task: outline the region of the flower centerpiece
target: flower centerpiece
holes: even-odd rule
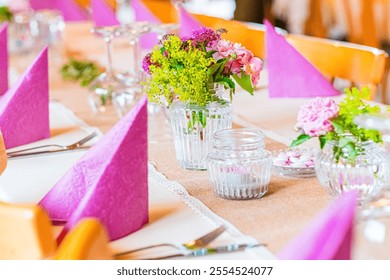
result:
[[[297,146],[314,137],[318,137],[320,144],[321,152],[316,156],[315,165],[316,173],[321,185],[327,189],[331,194],[337,195],[344,191],[359,190],[359,201],[364,202],[372,198],[384,186],[387,179],[388,168],[387,157],[377,144],[382,143],[382,136],[378,130],[359,127],[354,121],[357,116],[363,114],[377,113],[381,110],[379,106],[371,105],[365,101],[370,95],[368,88],[361,89],[352,88],[352,90],[345,89],[346,97],[338,104],[330,98],[317,98],[302,106],[299,111],[296,126],[302,133],[297,139],[292,142],[290,146]]]
[[[143,69],[149,76],[145,83],[145,90],[151,102],[162,103],[168,106],[170,110],[170,118],[174,136],[177,159],[182,166],[189,169],[206,169],[206,159],[211,143],[211,136],[216,130],[232,127],[232,109],[228,97],[232,100],[236,87],[236,83],[251,94],[259,80],[263,62],[251,52],[239,44],[225,40],[220,36],[227,30],[220,29],[216,31],[206,28],[201,28],[193,32],[190,36],[182,38],[171,34],[165,36],[154,49],[151,53],[147,54],[143,61]]]

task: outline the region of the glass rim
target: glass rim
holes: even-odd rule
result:
[[[253,149],[261,147],[264,147],[264,142],[265,136],[263,132],[259,129],[251,128],[230,128],[228,129],[224,129],[216,131],[213,135],[214,147],[224,149],[229,149],[243,147],[241,148]]]

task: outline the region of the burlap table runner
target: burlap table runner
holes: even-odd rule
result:
[[[161,173],[171,180],[176,181],[183,185],[191,195],[197,198],[218,215],[235,225],[244,233],[257,238],[260,242],[265,243],[272,252],[276,253],[290,240],[324,207],[330,202],[331,198],[320,186],[316,178],[304,179],[290,179],[272,176],[271,182],[268,193],[260,199],[244,201],[235,201],[222,199],[214,196],[205,171],[188,171],[183,169],[177,164],[172,140],[149,145],[149,159]],[[76,115],[92,126],[96,126],[104,132],[113,126],[118,119],[114,111],[109,112],[99,116],[95,115],[91,110],[88,103],[88,90],[81,87],[76,83],[63,81],[59,74],[59,69],[65,58],[58,60],[59,57],[54,57],[59,63],[50,62],[50,98],[59,101],[74,111]],[[77,48],[81,55],[83,50],[87,58],[91,50],[79,47],[80,36],[67,36],[66,44],[73,49]],[[267,138],[265,147],[269,150],[283,149],[283,144]],[[264,103],[257,103],[253,100],[249,100],[253,105],[259,106],[259,110],[270,106]],[[241,107],[236,104],[234,110],[247,110],[247,105]],[[104,43],[99,41],[90,35],[85,35],[99,43],[102,48]],[[73,26],[74,32],[79,31],[79,25]],[[79,33],[84,36],[88,30],[84,27],[84,32]],[[99,57],[93,56],[104,61],[104,54]],[[103,53],[101,49],[95,53]]]

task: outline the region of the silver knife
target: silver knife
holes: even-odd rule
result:
[[[266,246],[264,244],[258,243],[252,243],[250,244],[231,244],[223,246],[218,247],[200,248],[202,249],[184,251],[180,253],[173,254],[159,257],[147,258],[147,260],[158,260],[171,258],[176,257],[195,257],[216,254],[234,252],[239,251],[243,251],[243,250],[262,246]]]
[[[83,147],[79,147],[71,149],[60,149],[48,150],[32,152],[28,152],[13,154],[8,154],[6,158],[11,159],[23,157],[35,156],[45,154],[50,154],[63,152],[68,151],[76,151],[89,149],[92,146],[81,146]]]

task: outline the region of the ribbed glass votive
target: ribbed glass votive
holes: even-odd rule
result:
[[[264,135],[260,130],[248,129],[226,129],[215,132],[213,136],[213,149],[208,156],[208,169],[209,179],[213,187],[213,191],[217,196],[228,199],[235,199],[240,200],[260,198],[267,192],[270,181],[272,162],[272,154],[264,149]]]

